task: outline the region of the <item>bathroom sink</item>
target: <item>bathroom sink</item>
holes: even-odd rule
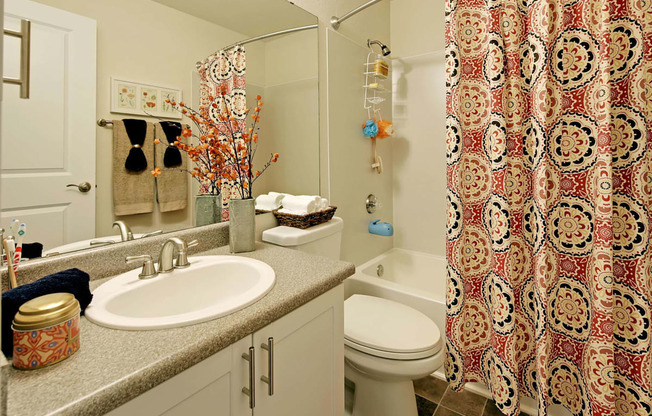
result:
[[[139,279],[140,268],[119,275],[97,288],[93,293],[93,300],[85,312],[86,317],[96,324],[116,329],[137,330],[148,330],[179,327],[215,319],[237,311],[259,300],[271,290],[275,281],[275,273],[270,266],[258,260],[243,257],[225,256],[198,256],[189,258],[191,265],[187,268],[160,274],[154,278],[143,280]]]

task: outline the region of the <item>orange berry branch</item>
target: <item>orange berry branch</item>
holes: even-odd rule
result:
[[[196,134],[189,128],[184,128],[174,144],[178,148],[188,154],[189,159],[196,164],[192,170],[181,170],[187,172],[201,184],[206,185],[211,195],[219,195],[223,181],[234,181],[241,199],[252,198],[252,186],[257,179],[270,165],[278,160],[278,153],[273,153],[261,170],[253,170],[253,160],[257,149],[260,115],[263,104],[261,95],[257,95],[257,105],[253,110],[251,127],[246,129],[246,123],[241,121],[251,112],[247,108],[244,113],[236,116],[228,103],[230,99],[224,88],[220,88],[220,100],[209,97],[211,104],[207,106],[200,106],[199,111],[194,110],[183,103],[168,99],[164,100],[193,121],[196,127]],[[161,174],[160,169],[151,172],[155,177]],[[193,138],[195,143],[190,143]]]

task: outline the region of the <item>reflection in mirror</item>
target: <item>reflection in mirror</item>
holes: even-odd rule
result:
[[[163,106],[162,90],[179,91],[183,100],[198,109],[200,83],[195,64],[224,47],[251,38],[291,28],[317,24],[315,17],[285,0],[185,0],[117,0],[109,2],[97,0],[5,0],[5,28],[18,29],[22,18],[32,20],[31,66],[31,97],[27,100],[18,98],[18,86],[6,84],[3,90],[1,144],[1,181],[2,226],[8,230],[14,218],[27,225],[23,243],[42,243],[44,252],[65,252],[128,240],[127,235],[137,238],[192,227],[195,223],[195,199],[200,187],[186,174],[185,208],[162,213],[153,191],[151,212],[129,215],[115,215],[114,194],[139,195],[150,190],[149,185],[132,189],[115,182],[114,165],[122,167],[126,155],[114,155],[114,129],[111,124],[102,127],[95,124],[98,119],[116,120],[137,119],[157,123],[161,113],[152,110]],[[318,46],[317,31],[313,29],[273,37],[245,44],[247,106],[255,106],[257,94],[264,97],[258,153],[254,163],[255,169],[266,162],[269,153],[280,153],[280,159],[254,184],[254,196],[272,191],[300,194],[319,194]],[[132,100],[138,114],[117,112],[111,78],[157,87],[158,98],[142,99],[150,87],[124,91],[124,98]],[[17,77],[20,72],[20,42],[6,36],[3,59],[5,76]],[[148,159],[146,169],[139,173],[155,184],[150,171],[156,166]],[[153,156],[152,143],[141,145],[146,158]],[[189,120],[172,119],[172,114],[167,119],[191,125]]]

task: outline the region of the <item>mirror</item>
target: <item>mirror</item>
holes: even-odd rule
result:
[[[130,98],[143,101],[148,86],[155,86],[160,96],[166,91],[180,91],[185,102],[198,109],[200,82],[195,64],[224,47],[251,38],[291,28],[317,24],[316,17],[285,0],[118,0],[109,2],[98,0],[6,0],[4,26],[13,29],[20,28],[20,17],[28,17],[32,23],[30,99],[18,99],[18,86],[5,84],[3,90],[2,117],[1,191],[2,227],[8,229],[13,218],[28,225],[23,243],[42,242],[45,251],[64,252],[91,247],[91,241],[103,244],[122,241],[116,220],[127,223],[136,239],[153,233],[174,231],[195,225],[194,208],[198,185],[187,174],[186,208],[162,213],[155,199],[152,212],[115,216],[113,187],[122,194],[137,195],[139,191],[114,183],[114,164],[123,165],[126,155],[113,155],[114,128],[97,126],[97,119],[116,120],[134,118],[156,123],[159,119],[143,114],[126,114],[115,112],[116,89],[112,87],[112,78],[132,82],[140,86]],[[318,34],[315,28],[246,43],[246,89],[248,106],[255,106],[257,94],[263,97],[258,149],[253,168],[260,169],[273,151],[280,154],[279,160],[254,183],[254,196],[272,191],[300,194],[319,194]],[[18,76],[20,72],[20,40],[4,36],[4,76]],[[87,193],[77,186],[85,182],[91,185]],[[158,108],[162,111],[163,99],[159,97]],[[190,125],[189,120],[170,119]]]

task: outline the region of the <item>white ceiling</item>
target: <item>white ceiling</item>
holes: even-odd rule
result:
[[[153,0],[159,3],[246,35],[252,37],[294,27],[303,26],[317,23],[318,18],[286,0]]]

